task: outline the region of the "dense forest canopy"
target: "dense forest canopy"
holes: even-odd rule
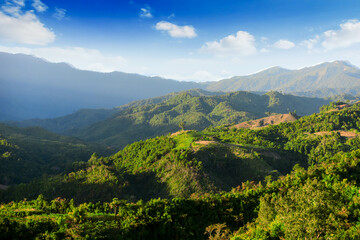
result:
[[[108,157],[95,154],[86,162],[82,161],[75,163],[71,172],[34,181],[25,185],[18,185],[1,192],[0,225],[2,239],[20,236],[25,239],[38,238],[59,239],[67,237],[85,239],[89,238],[122,239],[221,239],[359,239],[360,196],[359,192],[360,160],[360,105],[331,104],[322,108],[321,113],[303,117],[296,121],[252,129],[246,129],[229,126],[210,127],[202,131],[184,131],[134,143]]]

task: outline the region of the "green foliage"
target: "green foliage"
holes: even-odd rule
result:
[[[229,230],[221,232],[222,236],[251,220],[256,216],[256,209],[259,191],[249,191],[245,190],[241,193],[232,193],[188,199],[176,198],[172,200],[160,199],[153,199],[147,202],[127,203],[115,199],[110,203],[99,204],[85,203],[76,207],[68,205],[65,209],[59,205],[54,209],[50,202],[45,201],[44,207],[39,208],[39,200],[15,202],[0,206],[0,238],[12,238],[21,236],[25,239],[39,238],[45,235],[53,239],[66,238],[84,239],[88,238],[125,239],[205,239],[207,226],[221,222],[227,225]],[[21,215],[27,216],[26,218],[16,217]],[[112,212],[116,206],[117,212]],[[64,203],[70,203],[64,199]],[[112,210],[107,206],[112,206]]]
[[[88,162],[76,163],[77,171],[60,176],[46,178],[42,181],[9,189],[3,193],[13,200],[25,197],[29,199],[0,205],[0,238],[13,238],[19,236],[25,239],[37,238],[116,239],[315,239],[360,239],[360,136],[360,105],[355,104],[342,110],[326,111],[301,118],[294,122],[269,126],[256,130],[234,128],[226,126],[210,127],[203,131],[185,131],[133,143],[110,157],[103,157],[93,154]],[[30,188],[34,195],[23,195]],[[35,195],[45,190],[43,195]],[[183,98],[192,98],[184,94]],[[69,201],[63,198],[75,198]],[[49,195],[53,200],[47,201]],[[256,183],[249,180],[260,181]]]
[[[52,175],[61,173],[66,170],[70,169],[73,162],[78,161],[86,161],[94,151],[104,154],[111,152],[104,148],[93,144],[89,144],[77,139],[58,135],[36,127],[32,128],[18,128],[0,124],[0,184],[8,185],[28,182],[36,178],[39,178],[46,174]]]
[[[147,105],[141,104],[134,104],[130,107],[124,109],[108,119],[96,123],[88,127],[74,131],[70,134],[85,140],[98,142],[112,146],[123,147],[130,143],[148,138],[166,134],[181,129],[202,130],[210,126],[217,126],[236,123],[258,118],[265,117],[267,112],[280,113],[287,113],[296,110],[301,115],[307,115],[318,111],[319,107],[324,104],[328,103],[328,101],[321,99],[298,97],[290,95],[284,95],[277,92],[270,92],[264,95],[258,95],[247,92],[237,92],[220,95],[210,96],[199,95],[192,92],[182,92],[159,102]]]

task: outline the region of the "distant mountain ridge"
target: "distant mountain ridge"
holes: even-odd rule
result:
[[[7,124],[19,127],[28,127],[37,126],[59,134],[64,134],[71,133],[72,131],[81,129],[89,126],[99,121],[105,120],[111,117],[115,114],[127,109],[151,104],[155,104],[163,102],[180,94],[187,93],[191,94],[193,96],[211,96],[225,94],[221,92],[210,92],[200,89],[192,89],[181,92],[176,92],[170,93],[166,95],[142,100],[133,101],[127,104],[122,105],[114,108],[108,109],[81,109],[71,114],[60,117],[55,118],[39,119],[31,119],[20,121],[10,121],[6,122]]]
[[[240,91],[267,92],[273,90],[304,96],[319,97],[326,97],[332,95],[345,94],[358,95],[360,91],[360,69],[344,61],[337,61],[329,63],[323,63],[318,65],[297,70],[289,70],[279,67],[275,67],[247,76],[238,76],[216,82],[184,82],[156,77],[150,77],[120,72],[102,73],[76,69],[65,63],[53,63],[29,55],[19,54],[0,53],[0,110],[0,121],[13,120],[22,120],[36,118],[54,118],[73,113],[81,109],[112,108],[129,103],[133,101],[161,96],[174,92],[198,88],[210,91],[217,91],[229,92]]]
[[[360,69],[344,61],[335,61],[330,63],[326,62],[315,66],[303,68],[298,70],[289,70],[278,67],[274,67],[249,76],[236,76],[229,79],[225,79],[215,83],[210,84],[205,88],[210,91],[226,91],[224,92],[241,90],[254,91],[268,91],[272,90],[281,91],[288,93],[298,93],[302,95],[307,92],[313,92],[314,95],[318,97],[324,97],[328,94],[331,95],[345,93],[356,95],[359,93],[360,87]]]
[[[155,77],[149,77],[136,74],[122,73],[123,72],[101,73],[76,69],[65,63],[51,63],[39,58],[22,54],[18,54],[0,53],[0,99],[2,103],[0,106],[0,120],[20,120],[34,118],[47,118],[61,116],[72,113],[83,108],[110,108],[128,103],[132,101],[147,98],[160,96],[173,92],[200,87],[200,84],[192,82],[183,82]]]

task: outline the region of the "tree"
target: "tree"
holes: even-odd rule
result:
[[[184,122],[180,122],[179,125],[179,126],[183,131],[185,128],[185,123]]]
[[[112,202],[110,204],[110,208],[113,209],[114,209],[115,219],[116,221],[117,212],[117,208],[120,206],[121,202],[118,198],[113,198]]]

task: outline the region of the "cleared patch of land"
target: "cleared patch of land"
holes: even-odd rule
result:
[[[277,114],[279,115],[275,115],[259,119],[243,122],[233,126],[233,128],[241,128],[254,129],[264,127],[270,125],[276,125],[285,122],[292,122],[297,120],[297,119],[294,115],[290,114]]]
[[[358,136],[359,135],[354,132],[341,130],[336,130],[338,131],[325,131],[313,133],[315,135],[323,136],[326,135],[330,135],[335,132],[341,133],[340,134],[340,136],[348,138],[354,138]]]

